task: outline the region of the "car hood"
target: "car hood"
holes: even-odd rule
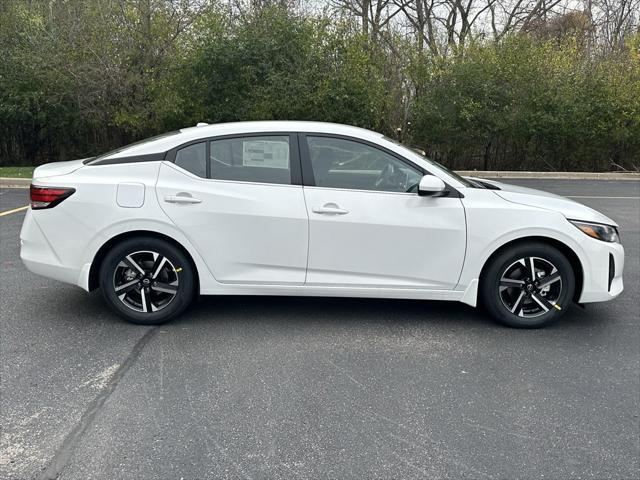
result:
[[[618,226],[617,223],[608,217],[593,209],[575,201],[558,195],[543,191],[489,180],[482,179],[483,182],[499,187],[499,190],[493,190],[493,193],[510,202],[541,208],[558,212],[562,214],[568,219],[584,221]]]
[[[45,164],[38,167],[34,170],[33,177],[34,179],[57,176],[64,175],[71,173],[84,165],[84,159],[70,161],[56,162]]]

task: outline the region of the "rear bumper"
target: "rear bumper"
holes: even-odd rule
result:
[[[578,301],[580,303],[586,303],[606,301],[616,298],[623,290],[624,249],[621,244],[611,243],[607,243],[596,240],[589,239],[587,261],[583,263],[584,271],[584,279],[582,291]]]
[[[28,270],[37,274],[67,283],[78,285],[80,278],[81,270],[73,267],[62,265],[60,260],[54,249],[45,236],[34,217],[32,211],[28,209],[23,223],[20,235],[20,241],[21,245],[20,254],[20,258]]]

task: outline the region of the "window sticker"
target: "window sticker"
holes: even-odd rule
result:
[[[289,146],[288,142],[280,141],[258,140],[243,140],[243,165],[250,167],[259,167],[285,169],[289,169]]]

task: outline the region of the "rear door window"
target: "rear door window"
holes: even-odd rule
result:
[[[206,145],[205,141],[200,143],[194,144],[179,149],[176,153],[175,164],[197,176],[206,178]]]
[[[269,135],[267,136],[253,136],[214,140],[210,142],[210,151],[211,179],[278,184],[291,184],[291,155],[289,139],[289,135]]]

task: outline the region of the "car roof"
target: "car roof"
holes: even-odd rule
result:
[[[361,128],[352,126],[333,123],[306,121],[251,121],[249,122],[238,122],[211,124],[185,128],[122,148],[104,155],[100,159],[107,159],[159,153],[164,152],[190,141],[218,136],[238,134],[288,132],[298,132],[319,133],[351,136],[367,140],[375,140],[381,138],[382,134]]]

